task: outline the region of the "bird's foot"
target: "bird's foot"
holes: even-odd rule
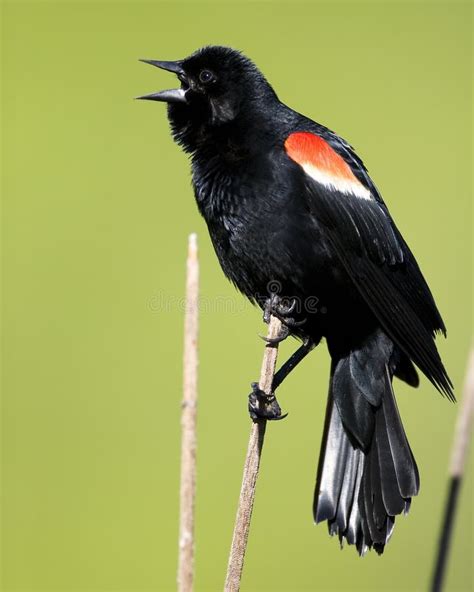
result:
[[[282,322],[292,319],[291,314],[296,310],[296,299],[285,299],[281,297],[276,293],[272,293],[270,297],[266,299],[264,307],[263,321],[268,324],[272,315],[278,317]]]
[[[293,314],[296,310],[297,299],[282,299],[277,293],[272,293],[272,295],[266,300],[264,308],[263,319],[265,323],[269,323],[272,315],[276,317],[281,321],[282,325],[280,333],[277,338],[272,338],[262,337],[268,344],[273,345],[277,344],[286,339],[292,332],[292,330],[304,324],[306,319],[297,321]]]
[[[288,414],[282,415],[281,409],[274,393],[268,395],[258,388],[258,383],[251,383],[252,391],[249,395],[248,400],[249,398],[248,408],[251,419],[256,420],[262,419],[269,420],[280,420],[285,418]]]

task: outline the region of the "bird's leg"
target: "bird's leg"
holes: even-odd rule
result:
[[[314,348],[316,344],[311,338],[307,338],[303,343],[278,370],[273,377],[272,386],[272,391],[275,391],[282,383],[286,378],[294,369]]]
[[[287,304],[285,302],[278,294],[272,293],[270,297],[265,301],[263,316],[264,322],[268,324],[272,315],[277,317],[282,323],[280,334],[278,337],[271,339],[264,337],[263,338],[266,342],[273,345],[279,343],[288,337],[291,333],[292,329],[300,326],[305,323],[305,319],[297,321],[292,315],[296,308],[297,301],[294,299]]]
[[[268,395],[258,388],[258,383],[251,383],[252,391],[249,396],[249,401],[248,405],[250,417],[254,420],[260,419],[273,420],[280,420],[285,418],[287,414],[281,415],[281,409],[277,400],[274,392],[291,372],[306,356],[316,345],[311,339],[307,339],[291,356],[274,375],[272,383],[272,392]]]

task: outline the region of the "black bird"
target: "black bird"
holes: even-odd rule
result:
[[[337,134],[283,104],[258,68],[240,52],[226,47],[208,46],[177,62],[142,60],[179,76],[181,88],[164,91],[138,98],[166,102],[174,140],[190,155],[193,185],[198,208],[205,220],[222,270],[241,292],[264,309],[266,319],[272,312],[281,318],[286,329],[281,339],[290,334],[304,341],[301,347],[275,376],[273,389],[324,336],[332,359],[327,410],[313,505],[314,522],[328,521],[329,532],[355,546],[361,555],[372,547],[381,554],[393,531],[395,515],[408,512],[411,500],[419,491],[419,473],[399,415],[392,387],[393,375],[416,387],[419,381],[415,364],[441,393],[454,400],[452,385],[433,341],[436,333],[446,334],[445,326],[418,264],[394,222],[380,194],[353,148]],[[274,396],[266,398],[255,387],[249,403],[252,418],[280,419],[282,414]]]

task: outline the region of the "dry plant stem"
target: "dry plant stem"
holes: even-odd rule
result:
[[[193,588],[194,566],[194,513],[196,478],[196,437],[197,391],[198,347],[198,307],[199,285],[199,267],[197,253],[197,237],[192,233],[189,237],[188,248],[186,288],[186,298],[184,340],[184,356],[183,393],[181,423],[182,431],[181,454],[180,509],[179,555],[178,576],[178,591],[183,592],[191,592]]]
[[[463,397],[459,411],[456,425],[450,465],[450,475],[453,477],[461,477],[464,473],[465,464],[467,456],[474,414],[474,347],[470,350],[463,392]]]
[[[233,535],[224,590],[228,592],[239,592],[244,559],[246,550],[255,495],[256,484],[258,476],[260,461],[266,427],[266,420],[253,421],[249,439],[247,454],[245,461],[239,503]],[[278,345],[267,345],[264,352],[259,383],[259,388],[267,394],[270,394],[277,359]],[[267,337],[274,339],[280,334],[281,326],[280,320],[273,316],[270,320]]]
[[[432,592],[439,592],[443,589],[443,585],[452,533],[463,475],[469,446],[474,416],[474,348],[472,348],[469,356],[462,400],[458,413],[449,471],[450,475],[448,494],[445,506],[443,522],[440,535],[436,560],[430,588]]]

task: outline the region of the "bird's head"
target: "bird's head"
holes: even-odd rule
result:
[[[141,99],[168,103],[168,114],[175,137],[187,150],[193,151],[198,137],[217,128],[248,116],[257,109],[277,99],[274,91],[254,63],[239,52],[231,48],[219,46],[209,46],[198,50],[186,59],[177,61],[141,60],[145,62],[176,74],[181,84],[180,88],[162,91],[139,97]]]

